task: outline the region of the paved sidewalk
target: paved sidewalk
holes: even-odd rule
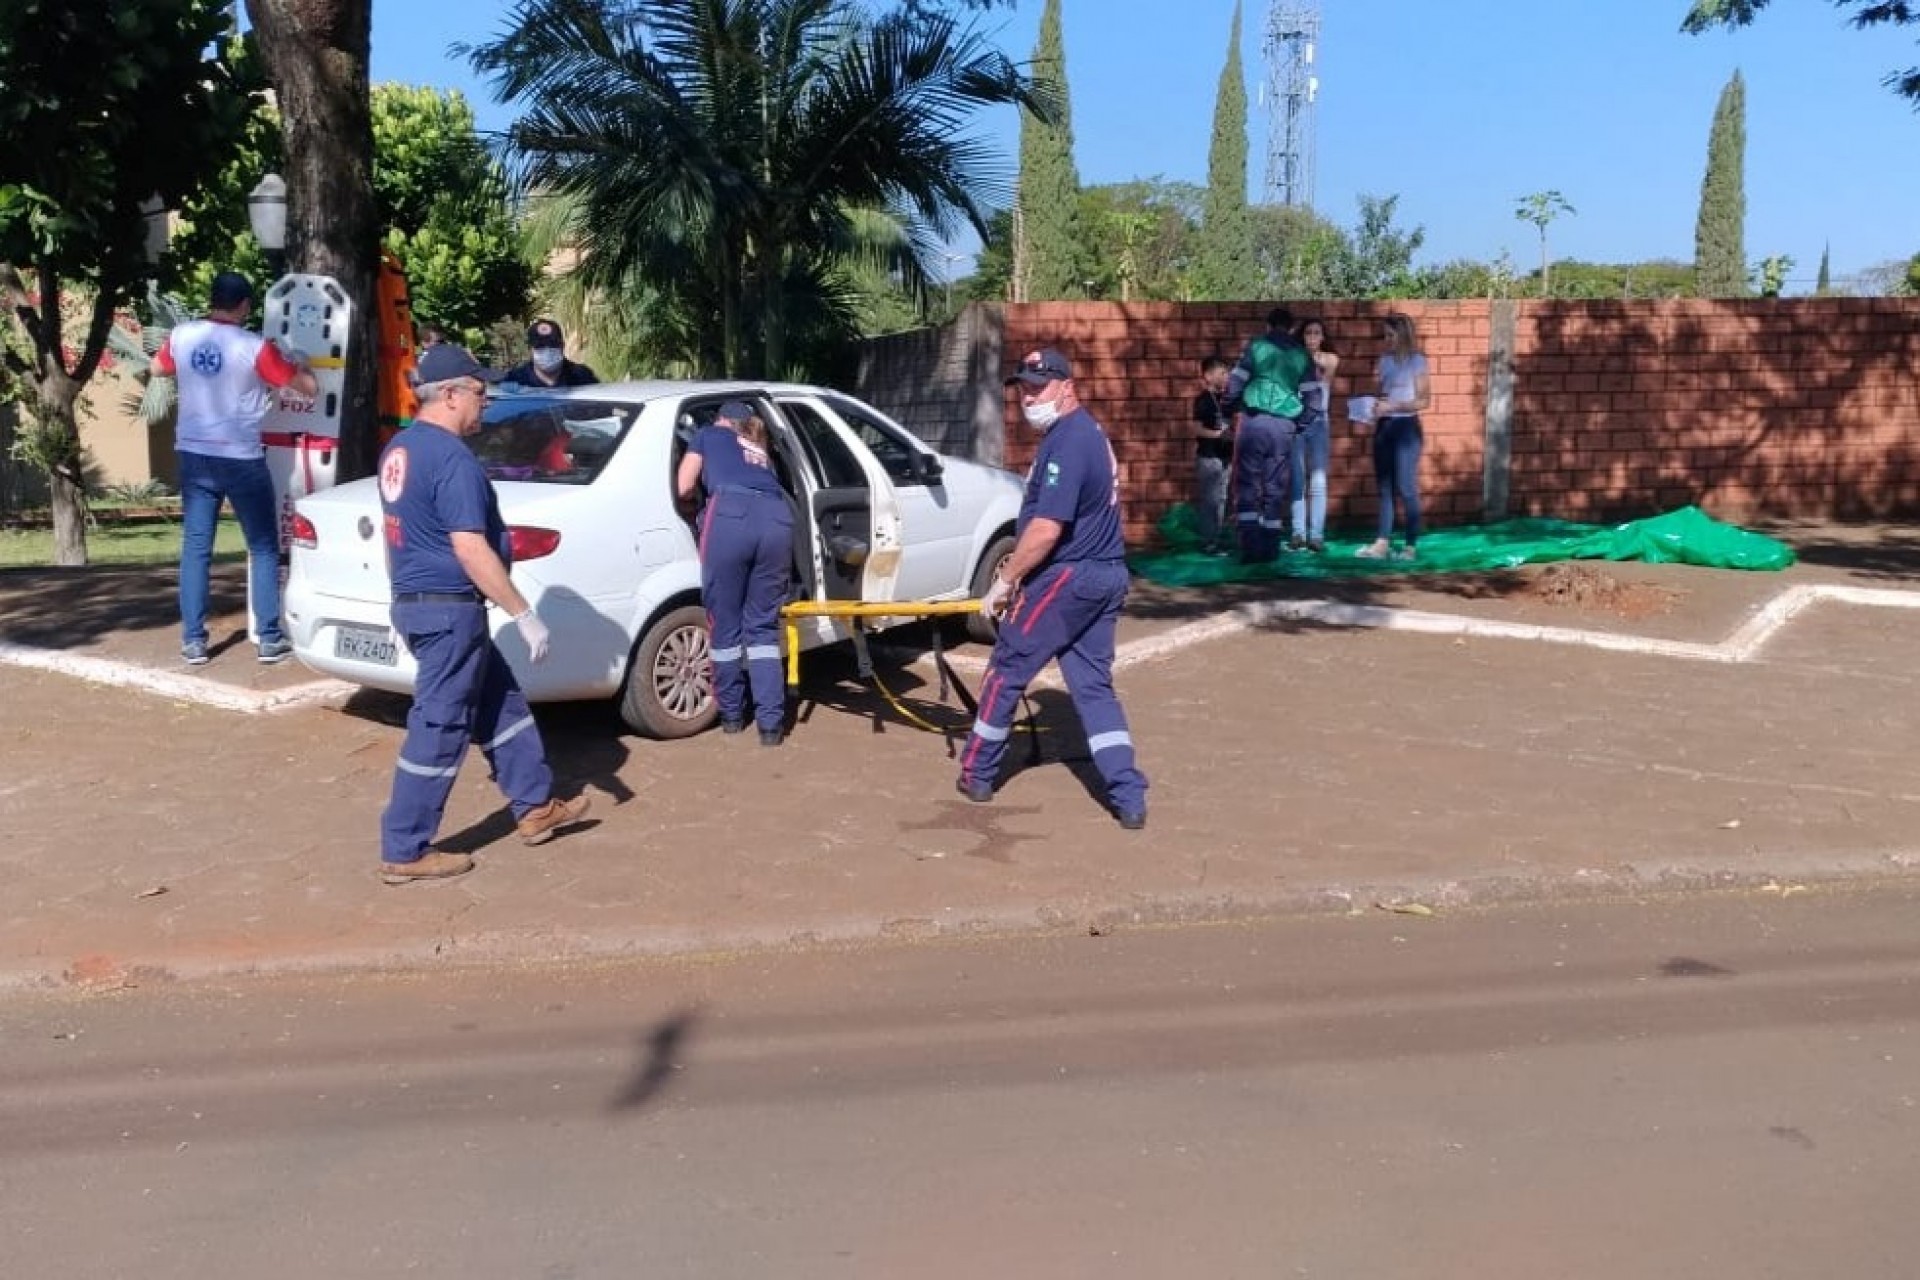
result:
[[[259,970],[514,961],[1044,928],[1084,930],[1275,911],[1447,910],[1490,899],[1742,884],[1788,891],[1835,876],[1910,873],[1920,859],[1919,532],[1885,528],[1791,533],[1805,561],[1782,575],[1638,565],[1554,567],[1467,578],[1272,585],[1243,593],[1139,591],[1124,631],[1120,682],[1153,784],[1149,830],[1123,833],[1087,794],[1085,748],[1057,687],[1037,692],[1043,763],[1012,775],[992,806],[971,806],[954,794],[947,741],[906,726],[839,658],[810,656],[801,723],[780,751],[717,735],[665,745],[627,736],[604,707],[543,708],[540,716],[559,775],[596,799],[589,827],[534,850],[520,847],[477,754],[456,784],[442,846],[476,851],[481,869],[454,882],[388,888],[376,880],[375,828],[399,740],[402,700],[322,687],[304,670],[259,668],[242,642],[182,682],[167,573],[0,574],[0,876],[0,984],[119,985]],[[99,683],[19,661],[51,651],[168,678],[160,694]],[[924,717],[960,729],[964,716],[938,701],[928,664],[904,659],[882,675]],[[218,593],[225,631],[237,630],[237,574]],[[275,711],[232,709],[234,690],[291,706]],[[197,681],[225,691],[217,706],[194,697]]]

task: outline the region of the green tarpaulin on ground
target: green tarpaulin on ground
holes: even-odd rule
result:
[[[1160,585],[1189,586],[1283,578],[1327,579],[1390,573],[1437,573],[1500,570],[1525,564],[1580,559],[1690,564],[1718,568],[1777,571],[1794,564],[1794,551],[1779,540],[1715,520],[1694,506],[1657,516],[1610,527],[1539,518],[1519,518],[1488,525],[1429,530],[1421,537],[1417,561],[1359,559],[1355,554],[1370,540],[1346,541],[1329,539],[1323,552],[1286,551],[1273,563],[1244,565],[1234,557],[1202,553],[1191,508],[1183,503],[1164,516],[1158,530],[1168,550],[1129,557],[1133,572]]]

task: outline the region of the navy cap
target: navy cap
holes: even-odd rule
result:
[[[724,420],[738,424],[743,423],[755,415],[753,408],[744,402],[734,400],[723,403],[716,414],[716,420]]]
[[[1030,352],[1020,363],[1015,372],[1006,379],[1007,386],[1018,382],[1030,387],[1038,388],[1055,381],[1070,379],[1072,375],[1069,362],[1059,351],[1049,348]]]
[[[530,348],[558,348],[564,346],[564,337],[560,326],[553,320],[544,318],[534,322],[527,331],[527,341]]]
[[[235,272],[228,271],[217,274],[212,281],[209,292],[209,305],[216,310],[230,310],[252,299],[254,295],[253,287],[245,276]]]
[[[498,383],[504,375],[480,363],[467,349],[448,343],[441,343],[426,349],[420,354],[413,379],[416,386],[445,382],[463,378],[472,378],[487,383]]]

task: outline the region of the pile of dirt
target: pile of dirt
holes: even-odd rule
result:
[[[1674,589],[1644,582],[1626,582],[1600,568],[1581,562],[1559,562],[1547,566],[1529,585],[1525,594],[1545,604],[1594,612],[1606,612],[1625,619],[1645,618],[1670,612],[1684,593]]]

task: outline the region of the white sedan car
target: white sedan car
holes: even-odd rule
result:
[[[781,480],[796,508],[794,598],[818,600],[952,600],[979,595],[1010,551],[1022,484],[1011,472],[941,456],[877,410],[843,393],[804,385],[654,381],[502,394],[490,402],[482,429],[467,441],[492,477],[513,542],[513,581],[553,632],[550,657],[531,665],[516,627],[494,610],[493,633],[532,702],[617,698],[628,725],[659,739],[689,736],[715,721],[695,533],[690,518],[675,507],[674,475],[687,441],[729,398],[749,401],[766,421]],[[293,519],[285,620],[299,660],[317,672],[388,691],[411,692],[415,666],[393,631],[376,481],[364,478],[299,499]],[[805,649],[846,638],[844,623],[811,617],[800,628]]]

